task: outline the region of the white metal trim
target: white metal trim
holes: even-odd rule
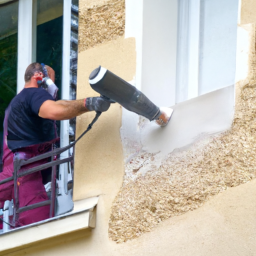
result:
[[[143,26],[143,11],[144,1],[132,0],[128,0],[130,1],[125,1],[125,38],[134,37],[136,41],[136,75],[134,79],[135,80],[133,85],[140,90],[141,90],[142,84],[142,48]]]
[[[72,0],[64,0],[63,3],[63,36],[62,71],[62,90],[61,99],[69,100],[70,96],[70,58],[70,50],[71,28],[71,8]],[[69,120],[61,120],[60,135],[60,147],[66,147],[69,143]],[[66,164],[60,166],[59,175],[59,189],[61,195],[67,194],[65,190],[65,182],[67,182],[67,177],[68,173]],[[60,158],[65,158],[69,156],[69,151],[66,151],[61,154]]]
[[[63,40],[62,73],[62,93],[61,98],[64,99],[69,100],[69,93],[70,87],[69,89],[70,75],[70,49],[71,27],[71,0],[66,0],[64,1],[63,2]],[[65,121],[61,121],[60,138],[60,147],[63,147],[69,144],[69,120],[63,120]],[[64,152],[65,156],[67,156],[69,152]]]
[[[188,66],[188,99],[190,99],[198,96],[199,94],[199,89],[198,91],[199,85],[199,53],[200,31],[200,0],[194,0],[189,2],[189,33]]]
[[[32,61],[32,36],[33,4],[33,0],[21,0],[20,2],[19,0],[18,17],[18,52],[17,75],[17,93],[21,91],[23,89],[24,85],[24,74],[27,67]]]
[[[37,44],[37,0],[33,0],[32,15],[32,62],[36,62],[37,54],[36,56]]]
[[[199,54],[200,32],[200,0],[179,0],[179,11],[178,34],[177,66],[176,101],[177,103],[199,96]]]
[[[175,102],[176,104],[183,101],[187,99],[187,95],[188,73],[188,42],[189,20],[189,1],[187,0],[179,0],[178,3],[179,4],[178,9],[178,23],[177,56],[176,81],[176,93]]]

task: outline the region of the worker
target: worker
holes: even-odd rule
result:
[[[56,129],[55,120],[65,120],[70,119],[89,111],[94,111],[103,112],[108,110],[110,103],[100,97],[91,97],[79,100],[55,100],[58,89],[54,83],[55,77],[55,72],[51,67],[38,63],[32,63],[27,68],[25,72],[25,85],[23,90],[13,98],[6,111],[4,123],[3,160],[3,169],[0,173],[0,181],[13,176],[13,158],[27,159],[49,151],[51,147],[58,139]],[[42,174],[40,171],[26,176],[18,178],[19,196],[19,207],[23,207],[32,204],[47,200],[48,198],[42,180]],[[17,221],[16,226],[22,226],[49,218],[49,205],[21,213]],[[4,205],[4,201],[13,199],[13,181],[0,185],[0,210]],[[37,166],[46,162],[48,160],[41,160],[35,163],[26,166],[20,170],[28,169]],[[46,81],[47,86],[41,81]],[[0,230],[2,224],[0,219]]]

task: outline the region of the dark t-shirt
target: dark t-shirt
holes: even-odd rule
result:
[[[24,88],[21,92],[14,97],[10,104],[10,113],[8,119],[8,130],[7,143],[9,148],[13,151],[16,149],[26,147],[31,145],[40,144],[45,142],[50,141],[56,138],[55,122],[52,120],[42,118],[37,115],[41,106],[46,100],[53,100],[52,96],[48,92],[41,88]]]

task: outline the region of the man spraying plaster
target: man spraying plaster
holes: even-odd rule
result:
[[[87,98],[73,101],[61,100],[55,101],[58,89],[54,83],[55,73],[53,69],[48,66],[41,65],[40,63],[32,63],[27,68],[25,72],[25,85],[23,90],[17,95],[13,99],[6,110],[4,124],[3,169],[0,175],[0,181],[12,176],[13,174],[13,160],[14,156],[23,159],[28,159],[46,152],[50,150],[53,143],[58,140],[55,123],[54,120],[63,120],[75,117],[89,111],[103,112],[108,110],[110,103],[99,97]],[[18,182],[19,190],[19,207],[41,202],[48,199],[42,180],[42,172],[38,172],[19,178]],[[22,226],[49,218],[49,206],[45,206],[21,213],[15,226]],[[13,197],[13,182],[10,182],[0,185],[0,208],[3,208],[4,200],[11,200]],[[29,168],[45,163],[45,161],[39,161],[35,164],[26,166]],[[2,224],[0,220],[0,229]]]
[[[105,96],[99,97],[94,97],[71,101],[61,100],[55,101],[58,89],[54,82],[55,74],[52,68],[37,63],[33,63],[26,68],[25,77],[25,84],[24,88],[11,102],[6,111],[4,126],[4,141],[3,170],[0,174],[0,181],[12,176],[13,174],[13,158],[28,159],[46,152],[50,150],[52,144],[58,140],[54,120],[63,120],[72,118],[89,111],[103,112],[108,110],[111,102],[118,102],[126,108],[151,120],[156,120],[159,125],[164,126],[169,122],[172,113],[172,109],[164,111],[156,106],[143,94],[134,87],[112,73],[102,68],[103,76],[99,69],[93,71],[90,77],[91,86],[97,91],[97,87],[103,82],[103,86],[99,92]],[[38,172],[19,179],[19,202],[21,207],[47,200],[47,195],[44,188],[42,180],[42,173]],[[21,226],[49,218],[49,206],[45,206],[22,213],[16,225]],[[11,200],[13,197],[13,181],[0,186],[0,208],[2,208],[5,200]],[[42,160],[33,165],[27,166],[28,169],[46,162]],[[95,78],[100,74],[101,79]]]

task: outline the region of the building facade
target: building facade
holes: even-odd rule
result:
[[[231,129],[239,90],[252,79],[253,71],[255,34],[255,3],[251,0],[234,1],[184,0],[139,1],[131,0],[100,0],[58,1],[20,0],[0,3],[0,10],[15,5],[17,16],[10,11],[10,25],[15,26],[10,35],[0,25],[1,41],[13,39],[12,53],[16,48],[17,58],[13,60],[17,69],[17,77],[13,84],[12,93],[19,92],[24,84],[22,76],[27,65],[32,61],[49,62],[59,70],[59,78],[62,99],[77,99],[99,95],[89,86],[88,79],[92,70],[101,65],[132,84],[150,98],[156,105],[174,108],[174,114],[167,127],[161,128],[148,120],[128,111],[117,104],[112,104],[108,112],[102,114],[89,133],[79,141],[74,150],[73,193],[74,208],[72,214],[66,213],[50,221],[5,234],[0,235],[0,255],[157,255],[233,255],[235,250],[246,256],[256,247],[250,240],[238,236],[246,227],[250,237],[255,237],[255,222],[242,228],[238,218],[234,219],[226,209],[229,205],[233,190],[240,189],[240,195],[247,197],[247,193],[254,195],[253,181],[245,187],[241,186],[224,192],[208,200],[193,199],[191,204],[179,203],[186,197],[179,197],[178,192],[159,187],[164,176],[158,176],[164,165],[177,172],[173,163],[177,152],[195,152],[194,144],[201,141],[208,143],[209,138]],[[76,138],[85,130],[96,113],[87,113],[78,117],[70,123],[66,121],[60,124],[61,147],[67,145],[74,137],[74,129],[76,129]],[[43,26],[49,26],[57,30],[50,36],[58,38],[56,42],[46,39],[52,29]],[[75,6],[79,6],[79,15],[73,10]],[[75,29],[77,16],[79,16],[79,27]],[[51,41],[49,49],[43,41]],[[190,188],[181,186],[181,192]],[[177,205],[167,211],[168,205]],[[224,204],[220,211],[216,205]],[[149,200],[157,201],[149,206]],[[57,32],[62,26],[61,35]],[[77,82],[76,79],[76,60],[77,62]],[[152,178],[147,181],[149,172]],[[252,216],[244,211],[244,215]],[[238,242],[243,241],[243,246]]]

